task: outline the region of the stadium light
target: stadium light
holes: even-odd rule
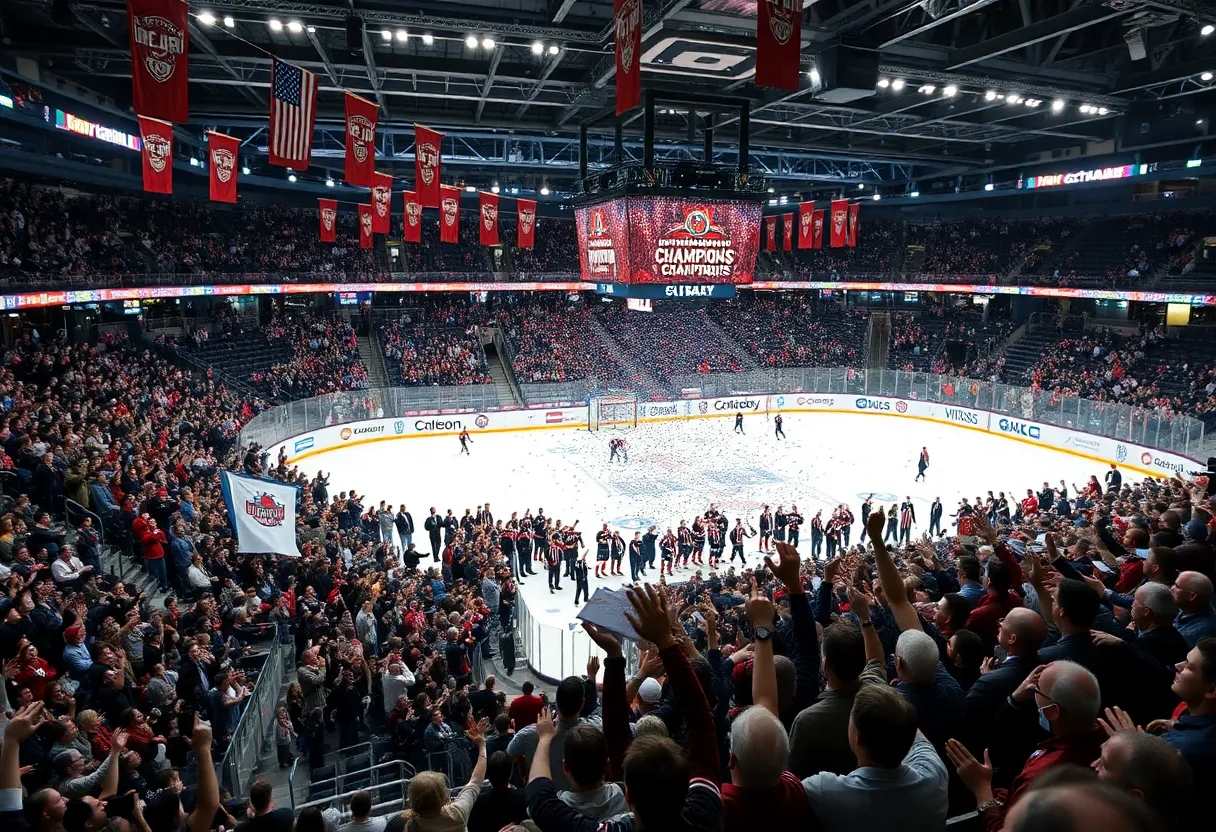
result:
[[[1109,110],[1105,107],[1099,107],[1097,111],[1099,115],[1104,116],[1108,114]]]
[[[404,29],[398,29],[395,33],[397,41],[404,43],[408,41],[408,31]]]
[[[994,190],[994,184],[990,182],[984,185],[984,189],[986,192],[990,192]]]
[[[872,198],[875,202],[881,199],[881,195],[877,193],[873,194]]]
[[[200,164],[199,160],[195,157],[191,157],[190,160],[190,165],[193,166],[198,167]]]
[[[1211,24],[1205,24],[1201,29],[1201,35],[1205,37],[1211,35],[1215,30],[1216,32],[1216,27]]]
[[[531,50],[533,55],[539,56],[543,54],[545,48],[543,43],[540,41],[534,41],[531,46]]]
[[[943,88],[942,92],[944,97],[952,97],[956,95],[958,91],[957,85],[951,84]]]
[[[1065,102],[1061,99],[1057,99],[1053,101],[1051,108],[1053,113],[1058,113],[1063,111],[1065,107]]]
[[[775,193],[775,188],[771,187],[768,188],[768,193],[771,194]]]
[[[292,20],[287,23],[287,27],[290,32],[297,34],[303,32],[303,26],[299,20]]]
[[[207,26],[211,26],[215,24],[216,20],[215,16],[210,11],[202,11],[197,16],[198,21],[202,24]]]
[[[481,42],[482,47],[487,50],[492,50],[496,44],[494,39],[490,37],[484,37]]]
[[[542,186],[539,192],[543,196],[547,196],[550,194],[550,190],[547,185],[546,186]]]
[[[335,180],[332,179],[332,177],[327,177],[326,182],[326,187],[332,188],[335,187]]]
[[[380,33],[383,40],[387,42],[392,40],[392,31],[386,28],[382,29]]]
[[[306,27],[306,31],[310,34],[314,34],[316,30],[314,26],[310,25]]]
[[[290,174],[288,177],[288,181],[292,183],[293,183],[297,182],[297,178],[295,174]]]
[[[997,97],[996,91],[992,90],[988,90],[985,94],[985,101],[994,101]]]
[[[499,185],[496,184],[492,186],[491,191],[494,194],[499,194],[501,190]]]
[[[813,68],[809,71],[808,76],[810,81],[813,86],[818,86],[821,81],[821,76],[817,68]]]
[[[905,87],[905,81],[901,78],[897,78],[891,81],[891,89],[896,92],[900,91]]]
[[[283,26],[282,22],[275,18],[271,18],[268,22],[269,27],[272,31],[277,32],[282,32]]]
[[[929,84],[925,84],[920,87],[918,91],[923,94],[928,95],[932,95],[936,89],[935,85]]]
[[[548,52],[550,55],[555,56],[559,53],[560,49],[556,44],[551,44],[548,48]]]
[[[885,78],[880,78],[877,83],[878,88],[888,88],[890,85],[890,80]]]
[[[225,16],[223,19],[223,23],[225,27],[230,29],[235,27],[235,19],[231,16]]]
[[[779,197],[779,204],[787,204],[788,200],[788,196],[783,195]]]
[[[422,40],[424,45],[429,46],[433,45],[434,41],[434,37],[431,33],[427,33],[422,36]]]
[[[243,166],[242,169],[242,174],[245,175],[250,175],[251,172],[249,167],[247,166]]]
[[[910,192],[909,196],[912,198],[917,198],[920,196],[920,192],[918,190],[914,190]]]
[[[775,199],[771,199],[768,201],[768,205],[773,206],[777,205],[778,201]]]
[[[467,192],[474,192],[476,191],[476,187],[471,185],[466,185],[464,190]]]
[[[859,183],[858,186],[858,190],[864,190],[865,188],[865,184],[863,183]]]
[[[471,34],[466,37],[465,42],[466,47],[471,49],[475,49],[478,44],[478,38],[474,35]]]
[[[1213,79],[1213,72],[1203,72],[1200,77],[1202,81],[1207,82]]]

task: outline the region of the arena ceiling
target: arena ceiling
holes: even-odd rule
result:
[[[752,82],[756,0],[644,0],[643,85],[649,89],[751,98],[751,168],[787,189],[843,182],[901,185],[1030,164],[1064,151],[1100,153],[1204,142],[1216,60],[1216,3],[1188,0],[817,0],[804,11],[801,89],[793,92],[759,89]],[[381,104],[380,152],[404,175],[412,170],[412,123],[440,128],[456,140],[444,166],[471,183],[563,188],[577,173],[579,122],[611,112],[614,73],[611,0],[321,0],[312,3],[265,0],[191,0],[190,131],[214,127],[248,140],[244,149],[264,156],[270,53],[311,69],[322,81],[313,171],[341,168],[342,88]],[[127,107],[131,101],[125,0],[6,0],[0,7],[2,49]],[[878,49],[880,78],[872,93],[843,97],[813,81],[828,48],[841,43]],[[700,129],[705,108],[661,106],[655,123],[659,160],[701,159]],[[736,115],[717,114],[717,159],[734,165]],[[592,168],[616,162],[610,125],[591,132]],[[640,158],[642,118],[635,113],[625,121],[625,155]]]

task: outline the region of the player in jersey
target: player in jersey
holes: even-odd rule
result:
[[[625,543],[618,530],[612,534],[611,548],[612,574],[618,576],[624,575],[623,574],[621,565],[627,548]]]
[[[667,576],[672,574],[672,565],[678,549],[678,539],[669,526],[664,536],[660,539],[659,543],[661,555],[660,570],[660,579],[666,572]]]
[[[821,515],[823,511],[817,511],[810,523],[811,531],[811,544],[812,542],[811,554],[813,558],[818,559],[821,553],[824,539],[824,526]],[[832,556],[829,549],[829,560]]]
[[[614,437],[609,440],[609,447],[610,453],[609,462],[610,464],[618,459],[618,453],[619,447],[618,442],[618,438]]]
[[[601,531],[597,532],[595,538],[597,546],[595,574],[597,578],[607,576],[608,565],[611,549],[612,534],[608,529],[607,523],[603,523]]]
[[[631,574],[631,582],[635,584],[638,582],[643,564],[641,533],[636,530],[633,538],[628,545],[628,555]]]
[[[918,464],[918,474],[914,481],[919,481],[925,479],[925,472],[929,466],[929,456],[926,447],[922,447],[919,457]]]
[[[787,514],[788,536],[789,543],[796,547],[799,545],[799,529],[803,522],[803,517],[798,511],[796,504],[792,504],[791,511]]]
[[[687,568],[692,551],[693,545],[692,531],[687,526],[685,520],[682,519],[679,524],[678,531],[678,552],[677,565],[681,568]]]
[[[774,419],[775,429],[775,438],[780,439],[786,438],[783,429],[783,419],[780,414],[776,414]]]
[[[788,519],[783,507],[779,505],[774,516],[774,541],[783,542],[786,540],[786,531],[788,523]]]
[[[707,528],[706,532],[709,545],[709,565],[711,569],[716,569],[723,553],[725,542],[724,538],[715,522],[712,521],[707,524]]]
[[[584,548],[581,533],[577,531],[578,520],[574,524],[563,529],[563,541],[565,548],[566,577],[575,579],[574,572],[580,549]]]
[[[827,551],[826,558],[831,561],[836,555],[838,550],[840,539],[840,516],[834,512],[823,531],[827,542]],[[818,559],[817,551],[814,556]]]
[[[586,561],[586,551],[576,561],[574,567],[574,577],[576,588],[575,598],[574,603],[577,608],[579,605],[580,593],[584,603],[589,599],[588,572],[588,567]]]
[[[735,527],[730,532],[730,538],[732,546],[732,551],[730,562],[732,565],[737,555],[742,563],[746,567],[746,560],[744,552],[744,540],[748,537],[755,536],[756,532],[749,526],[746,530],[743,526],[741,518],[737,518]]]
[[[850,540],[851,527],[855,521],[855,517],[847,505],[842,504],[839,508],[838,512],[841,526],[842,545],[845,549],[849,546]]]
[[[507,523],[499,537],[499,543],[503,556],[509,565],[514,579],[522,584],[522,572],[517,558],[516,543],[518,535],[518,522],[514,513]]]
[[[533,536],[530,516],[526,514],[520,522],[515,538],[515,543],[521,574],[535,575],[535,570],[532,563],[533,545]]]
[[[462,429],[459,435],[459,439],[461,446],[460,454],[467,454],[471,455],[468,445],[472,440],[467,429]]]
[[[703,556],[706,538],[705,525],[700,517],[694,518],[694,520],[691,532],[692,538],[692,557],[693,563],[699,566],[703,565]]]
[[[536,549],[535,560],[544,562],[544,542],[547,538],[548,521],[544,514],[543,508],[538,508],[538,512],[536,516],[532,518],[532,535]]]
[[[734,432],[746,435],[743,428],[743,416],[742,412],[737,412],[735,419]]]
[[[551,594],[560,589],[561,568],[565,553],[565,549],[559,533],[554,532],[548,541],[546,560],[546,565],[548,569],[548,586]]]
[[[764,504],[759,520],[759,551],[763,552],[767,552],[771,551],[770,544],[773,532],[773,517],[769,506]]]

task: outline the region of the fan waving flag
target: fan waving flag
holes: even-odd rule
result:
[[[374,209],[373,220],[373,232],[387,234],[391,232],[391,206],[392,178],[391,174],[376,172],[372,192],[372,205]]]
[[[151,193],[172,194],[173,144],[173,125],[167,122],[139,115],[138,119],[143,146],[142,161],[143,185],[145,191]]]
[[[494,246],[499,244],[498,215],[498,209],[499,199],[497,195],[481,192],[479,196],[480,221],[479,228],[479,240],[481,245]]]
[[[369,249],[373,247],[374,234],[373,225],[373,206],[365,204],[361,204],[357,206],[358,212],[360,248]]]
[[[799,78],[801,43],[802,0],[757,0],[757,39],[755,79],[755,85],[794,90],[799,87]]]
[[[536,214],[536,202],[532,200],[518,199],[517,204],[517,248],[533,248],[535,240]]]
[[[329,199],[319,199],[320,238],[322,242],[336,242],[337,200]]]
[[[239,153],[239,140],[233,137],[211,131],[207,131],[208,147],[210,190],[210,200],[235,204],[237,200],[237,164]]]
[[[459,189],[453,186],[441,186],[440,224],[441,234],[441,242],[454,244],[459,243],[459,210],[460,194]]]
[[[799,208],[798,249],[807,249],[812,248],[813,234],[814,208],[814,201],[800,203]]]
[[[783,250],[788,251],[792,251],[793,233],[793,213],[787,213],[782,216],[784,237],[783,235]]]
[[[377,105],[349,92],[345,92],[345,180],[352,185],[363,187],[373,187],[376,180],[375,163],[375,138],[378,115]]]
[[[419,203],[424,207],[440,207],[441,193],[440,189],[441,167],[441,154],[442,134],[419,125],[415,125],[416,187]]]
[[[296,557],[300,555],[296,542],[296,506],[299,488],[278,481],[248,476],[223,470],[221,474],[221,491],[237,540],[237,553],[276,554]]]
[[[132,107],[137,114],[179,123],[188,121],[188,53],[189,49],[188,4],[183,0],[127,0],[127,10],[130,27],[131,70],[133,89]]]
[[[421,230],[422,208],[414,191],[405,191],[403,195],[404,199],[404,241],[414,243],[421,243]]]
[[[317,83],[314,74],[288,63],[274,59],[273,64],[270,106],[269,141],[269,162],[274,165],[306,169],[310,164],[312,138],[315,124]]]

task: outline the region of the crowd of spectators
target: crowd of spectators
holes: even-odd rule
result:
[[[334,314],[325,315],[296,310],[281,309],[261,330],[269,343],[290,345],[291,359],[264,369],[256,369],[250,375],[250,381],[270,399],[280,398],[300,399],[335,392],[368,388],[367,370],[360,356],[356,334],[349,322]]]
[[[0,180],[0,276],[11,277],[27,274],[48,274],[86,275],[129,270],[134,259],[117,233],[117,220],[112,205],[97,204],[103,200],[80,196],[69,197],[62,189],[43,187],[5,178]]]
[[[857,311],[842,312],[836,305],[824,302],[805,293],[793,293],[775,296],[764,293],[750,293],[727,302],[713,304],[711,310],[713,317],[736,342],[751,352],[761,366],[768,368],[800,366],[857,366],[864,352],[863,345],[868,314]]]
[[[518,232],[514,215],[504,218],[500,213],[501,237],[505,248],[510,249],[514,270],[522,279],[534,279],[540,275],[557,274],[569,277],[579,272],[579,260],[576,225],[573,219],[538,217],[535,221],[534,244],[532,248],[521,248],[517,246]]]
[[[640,366],[653,370],[659,381],[664,383],[673,376],[715,372],[741,372],[742,365],[729,344],[723,342],[707,322],[708,314],[706,309],[658,308],[652,313],[631,312],[614,303],[595,310],[603,327]]]
[[[391,386],[417,386],[491,384],[492,380],[487,370],[484,352],[469,305],[441,297],[435,300],[424,300],[413,310],[404,312],[396,319],[379,327],[379,343],[384,356],[386,370]]]
[[[521,303],[499,317],[499,324],[514,352],[512,365],[517,381],[521,384],[565,382],[583,379],[595,379],[607,387],[628,386],[628,374],[620,366],[611,350],[591,325],[591,312],[587,303],[581,301],[573,303],[564,295],[546,293],[532,296],[527,302]]]

